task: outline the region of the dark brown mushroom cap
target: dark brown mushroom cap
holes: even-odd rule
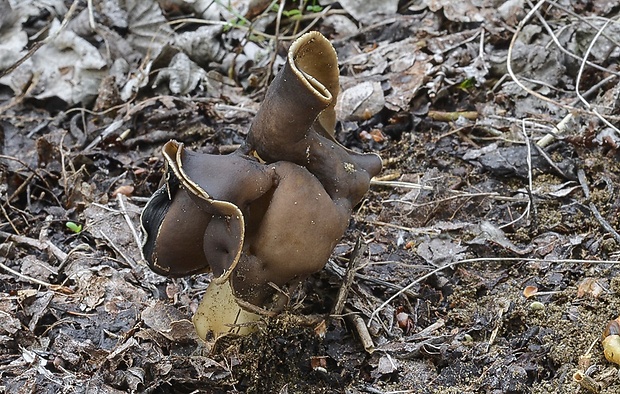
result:
[[[145,207],[142,214],[142,225],[147,236],[143,248],[144,256],[154,271],[164,275],[179,276],[212,270],[217,281],[226,280],[240,257],[244,239],[246,226],[244,212],[252,201],[257,200],[274,186],[274,172],[249,156],[238,153],[220,155],[201,154],[185,150],[183,144],[171,140],[164,146],[163,151],[167,166],[167,180]]]
[[[248,146],[256,151],[261,158],[267,162],[288,161],[306,167],[323,185],[330,196],[336,201],[347,200],[347,205],[353,206],[358,203],[368,188],[370,179],[379,173],[382,167],[381,160],[378,155],[356,153],[347,149],[334,139],[335,113],[334,108],[338,93],[338,79],[339,75],[336,54],[330,42],[317,31],[302,36],[292,44],[285,65],[274,79],[267,92],[266,97],[252,124],[248,137]]]
[[[274,291],[270,283],[280,286],[302,280],[309,275],[322,269],[347,227],[350,216],[350,210],[335,203],[326,192],[322,185],[306,168],[287,162],[278,162],[271,165],[276,174],[278,185],[274,191],[268,207],[255,231],[246,233],[247,252],[241,258],[231,278],[234,293],[246,301],[260,306]]]

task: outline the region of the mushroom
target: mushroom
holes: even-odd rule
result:
[[[271,83],[264,100],[249,131],[247,144],[265,161],[272,162],[283,160],[292,162],[305,167],[318,178],[332,198],[344,204],[356,205],[368,189],[370,178],[380,172],[382,164],[378,154],[360,154],[347,149],[337,142],[334,136],[336,119],[335,106],[339,90],[339,72],[336,52],[330,42],[318,32],[309,32],[294,41],[289,50],[286,63]]]
[[[338,68],[336,54],[330,43],[320,33],[312,32],[297,39],[290,48],[286,63],[269,88],[265,99],[251,126],[246,144],[232,154],[219,156],[188,151],[181,143],[170,141],[163,148],[166,170],[162,184],[145,207],[141,219],[145,240],[142,254],[156,273],[175,276],[212,271],[214,276],[194,317],[194,323],[201,339],[213,339],[230,332],[241,334],[249,332],[260,314],[277,314],[286,304],[286,291],[323,267],[347,228],[352,209],[368,190],[370,179],[381,170],[381,160],[377,155],[356,153],[343,147],[334,137],[336,99],[338,94]]]
[[[160,275],[183,276],[195,273],[214,271],[214,280],[221,283],[226,280],[238,262],[243,244],[245,229],[244,211],[248,211],[249,205],[274,187],[274,172],[253,158],[238,152],[228,155],[199,154],[185,149],[183,144],[171,140],[163,146],[166,169],[162,185],[153,195],[142,212],[141,221],[144,236],[142,248],[143,254],[151,269]]]

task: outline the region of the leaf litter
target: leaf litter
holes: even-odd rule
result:
[[[593,387],[601,393],[616,393],[620,387],[616,366],[604,358],[600,333],[619,313],[620,195],[617,9],[615,1],[597,0],[567,4],[554,2],[414,1],[404,4],[367,1],[362,13],[357,2],[280,2],[140,1],[69,2],[32,0],[0,2],[0,141],[0,191],[1,214],[0,280],[0,392],[250,392],[571,393]],[[205,275],[173,280],[153,274],[140,259],[138,215],[147,198],[157,189],[163,163],[159,148],[173,138],[205,153],[227,153],[242,142],[268,82],[280,66],[290,40],[306,29],[318,29],[331,39],[338,53],[342,80],[338,139],[353,150],[381,152],[386,168],[359,208],[326,269],[307,280],[282,315],[262,322],[260,331],[246,338],[225,338],[209,349],[197,338],[190,320],[211,277]],[[329,316],[350,265],[357,259],[342,313]],[[357,238],[367,247],[360,257],[353,252]],[[321,316],[324,324],[316,326],[300,316]],[[68,222],[83,226],[72,232]]]

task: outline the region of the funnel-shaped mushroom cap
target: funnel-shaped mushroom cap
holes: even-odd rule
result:
[[[336,123],[334,108],[339,89],[339,75],[336,52],[330,42],[318,32],[311,32],[305,34],[293,42],[289,50],[286,63],[269,86],[266,96],[252,125],[248,137],[248,144],[258,152],[262,159],[271,162],[283,160],[299,163],[303,158],[306,146],[303,141],[313,124],[318,120],[320,125],[319,129],[332,134]]]
[[[274,177],[273,171],[250,157],[236,153],[222,156],[195,153],[184,149],[183,144],[171,141],[164,146],[163,151],[167,166],[166,182],[154,195],[143,211],[141,219],[143,228],[146,235],[143,252],[152,269],[161,274],[175,276],[211,270],[218,281],[224,281],[238,262],[243,244],[245,229],[244,212],[251,202],[259,198],[273,187]]]
[[[339,74],[336,54],[330,42],[318,32],[311,32],[302,36],[291,45],[285,65],[274,79],[268,90],[264,101],[251,127],[248,137],[248,146],[255,150],[262,159],[268,162],[287,161],[306,167],[321,182],[328,193],[335,200],[348,200],[348,205],[353,206],[359,201],[367,190],[371,178],[381,171],[381,160],[377,155],[355,153],[343,147],[334,139],[335,115],[334,108],[338,93],[338,80]]]

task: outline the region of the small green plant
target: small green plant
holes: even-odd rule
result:
[[[77,234],[78,234],[82,231],[83,227],[82,225],[71,221],[67,221],[65,225],[71,231]]]
[[[310,12],[314,12],[317,13],[323,11],[324,8],[319,4],[317,0],[312,0],[312,4],[306,6],[306,10]]]
[[[458,88],[462,90],[467,91],[475,86],[475,79],[473,78],[468,78],[464,80],[458,85]]]
[[[299,19],[302,15],[302,11],[298,8],[299,9],[285,10],[282,11],[282,15],[288,18],[295,19]],[[322,12],[323,8],[318,2],[317,0],[312,0],[311,4],[306,5],[305,10],[309,12]],[[277,3],[273,3],[271,10],[275,12],[278,12],[281,6]]]

